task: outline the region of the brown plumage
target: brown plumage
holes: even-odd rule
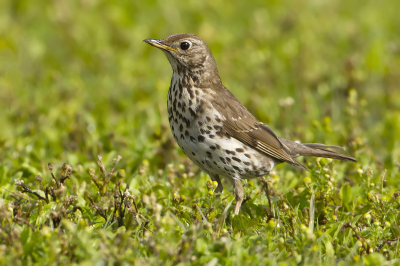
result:
[[[235,97],[221,82],[215,61],[207,44],[198,36],[190,34],[175,34],[162,40],[146,39],[145,42],[164,51],[173,69],[173,74],[168,95],[168,114],[172,133],[178,144],[189,158],[203,170],[209,174],[212,179],[218,182],[217,193],[223,189],[219,176],[226,176],[233,183],[236,200],[235,214],[238,214],[244,195],[244,191],[240,180],[258,177],[269,173],[276,164],[286,162],[305,170],[308,169],[293,158],[300,156],[313,156],[352,161],[358,161],[353,158],[327,149],[340,147],[317,144],[301,144],[277,137],[269,127],[255,118]]]

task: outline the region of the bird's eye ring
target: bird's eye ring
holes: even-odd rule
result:
[[[181,43],[180,46],[182,50],[186,50],[190,48],[190,43],[185,41]]]

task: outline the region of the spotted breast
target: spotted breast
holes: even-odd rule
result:
[[[212,104],[212,98],[217,95],[208,88],[197,88],[193,80],[188,73],[182,74],[174,73],[169,90],[167,103],[169,120],[172,133],[179,146],[190,159],[204,171],[212,175],[221,175],[229,177],[233,179],[242,179],[253,178],[267,174],[273,168],[274,164],[273,160],[266,160],[264,155],[258,151],[233,138],[223,130],[223,124],[226,119]]]

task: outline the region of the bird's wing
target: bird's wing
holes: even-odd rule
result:
[[[225,118],[223,122],[223,130],[234,138],[252,147],[269,156],[301,168],[307,170],[303,165],[294,160],[290,154],[290,150],[282,143],[271,129],[266,125],[258,120],[235,98],[233,94],[222,85],[222,87],[217,89],[211,100],[212,104]]]

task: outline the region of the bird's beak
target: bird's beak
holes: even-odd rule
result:
[[[161,42],[163,41],[156,39],[146,39],[143,41],[155,47],[165,50],[171,50],[169,51],[179,52],[176,49],[166,45]]]

